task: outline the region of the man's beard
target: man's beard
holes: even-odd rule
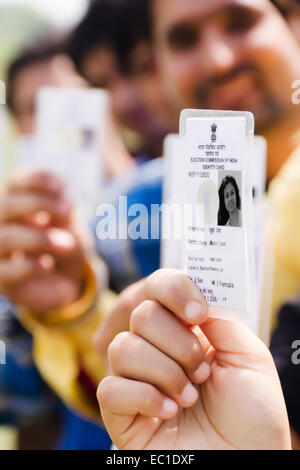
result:
[[[237,105],[231,110],[242,111],[252,111],[255,117],[256,132],[262,132],[273,126],[277,122],[281,120],[284,112],[283,106],[269,93],[261,72],[254,66],[250,64],[244,64],[232,69],[229,73],[222,75],[213,77],[208,79],[197,88],[193,100],[199,108],[208,109],[212,109],[212,105],[209,98],[215,89],[219,87],[225,86],[233,80],[240,76],[249,75],[253,77],[253,81],[258,90],[262,90],[263,99],[258,109],[254,108],[249,101],[249,106],[245,106],[245,104]],[[217,109],[222,109],[219,105]]]

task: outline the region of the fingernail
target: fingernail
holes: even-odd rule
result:
[[[190,301],[187,305],[185,311],[185,315],[186,317],[191,323],[199,321],[201,319],[204,309],[202,304],[198,302],[192,301]]]
[[[198,383],[202,383],[206,381],[209,377],[211,372],[211,369],[209,365],[205,362],[203,362],[194,373],[193,376],[194,380]]]
[[[178,407],[176,403],[172,400],[168,398],[166,398],[163,403],[162,411],[163,415],[169,416],[173,416],[178,410]]]
[[[190,383],[186,385],[181,394],[181,398],[186,405],[190,405],[195,403],[198,398],[198,393],[194,386]]]

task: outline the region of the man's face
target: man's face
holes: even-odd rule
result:
[[[141,61],[129,60],[131,62],[128,73],[121,72],[115,53],[108,47],[102,45],[96,47],[89,52],[84,59],[82,65],[82,72],[91,85],[97,88],[104,88],[110,92],[112,101],[112,110],[115,117],[120,124],[141,134],[147,137],[155,137],[161,134],[164,125],[160,116],[155,114],[144,97],[136,83],[136,77],[141,75],[148,74],[148,65],[145,60]],[[156,100],[158,95],[156,84],[152,83],[153,94]],[[133,52],[140,56],[139,50]]]
[[[262,129],[278,118],[291,107],[291,83],[300,76],[299,48],[296,41],[282,16],[277,11],[268,0],[153,0],[154,32],[154,46],[165,90],[172,103],[176,103],[178,111],[183,108],[198,108],[244,110],[251,111],[255,114],[257,129]]]

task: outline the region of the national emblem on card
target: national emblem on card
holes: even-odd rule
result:
[[[216,142],[217,138],[216,132],[217,130],[217,126],[214,122],[214,124],[212,124],[211,129],[212,133],[211,140],[212,142]]]

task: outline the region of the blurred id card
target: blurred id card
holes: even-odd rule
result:
[[[254,126],[253,114],[244,112],[184,110],[181,115],[180,129],[182,157],[185,163],[183,176],[184,212],[184,269],[189,276],[199,287],[208,301],[210,316],[231,320],[252,323],[256,316],[254,243],[252,193],[252,169]]]
[[[44,88],[38,93],[37,114],[37,140],[36,144],[37,156],[37,167],[55,173],[66,182],[68,192],[73,202],[77,204],[82,215],[88,220],[94,217],[96,209],[98,195],[103,181],[103,149],[109,99],[107,93],[99,90],[77,89]]]

